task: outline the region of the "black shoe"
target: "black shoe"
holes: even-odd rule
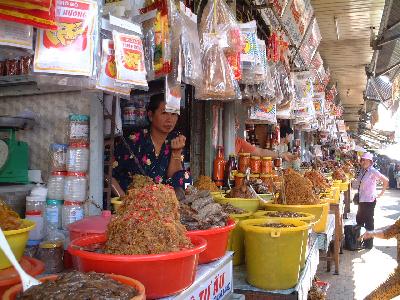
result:
[[[371,250],[373,247],[373,240],[368,240],[364,241],[362,245],[364,249],[366,249]]]

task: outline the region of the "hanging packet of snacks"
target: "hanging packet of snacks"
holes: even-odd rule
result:
[[[314,18],[310,26],[311,27],[308,31],[304,38],[304,40],[299,50],[300,57],[301,57],[306,67],[310,65],[313,58],[322,38],[318,24],[317,20],[318,19]]]
[[[196,90],[196,98],[203,100],[230,100],[241,99],[240,88],[236,80],[222,49],[221,49],[218,36],[214,34],[204,34],[203,39],[203,45],[202,62],[204,79],[201,87]]]
[[[254,73],[254,82],[257,83],[261,83],[265,80],[266,72],[267,59],[266,46],[265,41],[258,39],[257,40],[257,50],[258,48],[256,59],[256,63]]]
[[[183,71],[182,76],[182,80],[184,83],[192,85],[196,87],[200,86],[203,79],[203,75],[201,61],[201,53],[200,44],[197,26],[197,15],[193,14],[190,9],[184,6],[181,1],[182,22],[181,46],[182,50],[182,65]]]
[[[293,99],[293,80],[290,76],[285,67],[282,63],[278,63],[276,67],[279,73],[280,79],[280,84],[283,96],[283,99],[280,105],[287,106]]]
[[[125,95],[130,95],[131,88],[127,87],[122,87],[117,85],[116,82],[117,68],[116,70],[115,55],[114,44],[112,40],[108,39],[102,39],[102,48],[101,67],[96,84],[96,88],[102,90],[114,93]]]
[[[98,23],[98,9],[97,2],[89,0],[57,1],[56,18],[58,30],[38,30],[37,34],[34,61],[34,71],[39,72],[74,75],[92,76],[94,67],[94,60],[97,37],[96,30]]]
[[[114,30],[113,31],[113,37],[115,53],[115,60],[117,69],[116,76],[116,82],[121,86],[141,89],[148,90],[148,85],[146,79],[146,73],[144,61],[144,54],[142,41],[139,35],[120,33]]]
[[[267,105],[259,104],[251,107],[249,113],[250,111],[249,118],[251,120],[259,122],[257,123],[261,123],[276,124],[277,123],[276,106],[277,105]]]
[[[271,101],[275,104],[279,105],[283,100],[283,95],[281,87],[280,78],[280,74],[275,64],[272,69],[271,67],[272,76],[274,81],[275,91],[275,98]]]
[[[324,114],[325,100],[325,93],[323,92],[316,92],[315,94],[314,92],[313,100],[314,108],[317,115],[318,116],[322,115]]]
[[[22,24],[18,23],[0,20],[0,45],[10,46],[32,50],[33,46],[33,30],[32,26]]]
[[[26,0],[22,1],[6,0],[0,0],[0,19],[19,23],[33,26],[38,28],[56,30],[57,26],[55,20],[56,0]]]
[[[250,84],[254,83],[255,79],[255,75],[254,71],[256,67],[257,63],[257,58],[259,57],[257,41],[257,30],[256,21],[251,21],[251,22],[240,24],[241,33],[241,37],[243,41],[243,45],[241,53],[241,57],[242,75],[241,83]]]
[[[204,9],[202,15],[199,27],[199,37],[200,35],[202,49],[204,49],[203,40],[203,34],[218,34],[221,39],[221,45],[225,43],[224,48],[229,48],[230,51],[236,52],[240,52],[242,49],[242,43],[239,25],[238,24],[235,15],[231,9],[224,0],[209,0]]]
[[[168,9],[168,0],[156,0],[154,3],[140,10],[143,18],[142,26],[143,30],[143,36],[146,61],[146,68],[149,81],[166,75],[170,72],[171,68],[170,30],[169,22],[170,20]]]

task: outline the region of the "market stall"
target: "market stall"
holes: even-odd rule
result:
[[[318,235],[325,234],[328,244],[333,239],[336,273],[339,269],[338,253],[342,230],[341,200],[354,170],[351,161],[341,156],[352,150],[352,140],[348,137],[335,87],[318,51],[321,35],[310,1],[274,1],[269,4],[246,2],[230,6],[223,0],[178,3],[168,0],[146,2],[114,1],[105,5],[95,0],[31,0],[0,3],[0,134],[0,182],[7,185],[0,187],[0,225],[17,259],[30,275],[56,275],[41,278],[42,284],[23,291],[22,295],[58,293],[72,282],[81,287],[71,293],[127,299],[227,299],[233,292],[275,297],[289,295],[294,299],[305,299],[312,286],[317,290],[314,278],[319,260]],[[8,280],[17,276],[13,267],[0,249],[0,272],[6,279],[2,292],[11,300],[22,290],[17,281]],[[111,284],[110,290],[101,290],[102,283]]]

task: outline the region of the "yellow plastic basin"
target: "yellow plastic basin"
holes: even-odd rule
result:
[[[296,220],[305,222],[308,224],[314,225],[312,223],[315,218],[315,216],[309,213],[307,213],[301,212],[306,216],[290,218],[288,217],[272,217],[267,215],[268,212],[275,212],[273,211],[263,211],[259,210],[252,215],[252,218],[257,219],[265,219],[265,218],[273,220],[283,220],[281,219],[290,220]],[[305,265],[307,249],[308,234],[304,236],[305,240],[303,244],[301,259],[301,264],[300,262],[301,270]]]
[[[324,232],[326,228],[329,211],[329,202],[321,202],[320,204],[310,205],[293,205],[273,204],[275,203],[267,204],[263,204],[264,209],[268,211],[285,211],[302,212],[311,214],[315,216],[314,221],[313,230],[318,233],[320,232]]]
[[[235,207],[240,208],[248,212],[253,212],[257,211],[260,205],[260,201],[259,199],[255,199],[235,198],[215,197],[214,200],[218,203],[223,204],[228,203]]]
[[[349,183],[347,180],[345,183],[341,183],[340,186],[340,188],[341,192],[345,192],[348,191]]]
[[[231,214],[230,217],[232,217],[237,223],[238,224],[230,234],[228,245],[228,249],[232,251],[234,251],[233,261],[233,265],[240,265],[244,263],[244,259],[245,255],[244,250],[244,232],[240,225],[242,221],[246,220],[253,214],[251,213],[244,213],[240,214]]]
[[[29,236],[29,232],[36,226],[35,222],[28,220],[23,220],[24,228],[16,230],[3,231],[13,253],[18,261],[21,259],[25,250],[26,244]],[[0,250],[0,270],[8,268],[12,266],[12,265],[4,254],[2,250]]]
[[[280,290],[291,288],[297,284],[299,277],[303,244],[306,240],[304,235],[308,235],[308,230],[310,225],[302,221],[281,218],[280,220],[272,219],[251,219],[242,221],[241,226],[245,233],[245,254],[247,273],[247,281],[252,285],[259,288],[269,290]],[[297,227],[285,228],[275,228],[255,226],[267,223],[281,223],[294,225]]]
[[[121,202],[120,197],[115,197],[111,199],[111,203],[113,206],[115,212],[117,211],[122,204],[122,200]]]

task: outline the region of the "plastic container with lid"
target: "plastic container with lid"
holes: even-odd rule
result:
[[[239,153],[239,158],[238,169],[240,173],[246,173],[247,170],[250,166],[250,153]]]
[[[34,222],[35,222],[36,226],[29,232],[29,240],[34,241],[41,241],[44,237],[44,216],[42,212],[38,211],[27,211],[26,214],[25,218]]]
[[[31,191],[30,194],[32,196],[38,196],[43,198],[46,199],[47,195],[47,188],[46,188],[42,185],[38,183]]]
[[[69,145],[67,152],[67,156],[66,167],[68,172],[87,172],[89,164],[89,144],[84,142],[75,143],[75,142]]]
[[[261,173],[266,174],[272,174],[273,172],[273,162],[271,157],[263,157],[261,163]]]
[[[69,116],[69,127],[68,138],[70,143],[73,142],[88,142],[89,140],[89,116],[87,115],[77,114],[73,114]]]
[[[259,156],[252,156],[250,160],[250,163],[251,173],[256,174],[262,173],[261,172],[261,160]]]
[[[66,178],[67,173],[66,172],[58,171],[53,171],[49,177],[48,182],[48,191],[47,198],[52,199],[63,200],[64,198],[65,176]]]
[[[64,200],[69,201],[77,201],[82,202],[86,200],[87,190],[87,178],[85,173],[79,172],[69,172],[71,173],[67,173],[67,175],[65,179],[64,194]]]
[[[68,226],[71,241],[79,237],[99,234],[104,234],[111,219],[111,211],[106,210],[100,215],[87,217]]]
[[[62,212],[63,200],[50,199],[46,199],[46,225],[48,226],[52,226],[56,228],[61,229],[62,225]]]
[[[68,225],[80,220],[84,219],[84,211],[83,207],[80,202],[66,201],[64,201],[64,204],[62,208],[62,226],[63,230],[68,230]]]
[[[45,273],[50,274],[60,273],[64,268],[63,263],[64,249],[62,241],[43,241],[39,246],[38,258],[45,263]]]
[[[50,159],[50,169],[52,172],[55,171],[65,171],[66,169],[66,156],[68,145],[64,144],[55,144],[55,143],[50,145],[50,151],[49,149]]]
[[[26,199],[26,212],[37,212],[41,214],[43,214],[45,209],[45,204],[46,198],[42,196],[27,196]]]

